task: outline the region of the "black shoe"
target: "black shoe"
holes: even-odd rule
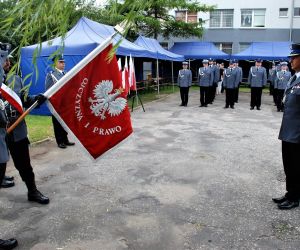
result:
[[[204,107],[206,105],[199,105],[199,107]]]
[[[17,240],[12,238],[11,239],[5,240],[0,239],[0,249],[3,250],[9,250],[15,248],[18,244]]]
[[[206,105],[205,103],[204,107],[208,107],[207,103]]]
[[[230,106],[231,109],[234,109],[234,106]]]
[[[257,107],[257,110],[261,110],[260,107]]]
[[[63,143],[67,146],[72,146],[76,144],[73,142],[68,142],[70,141]]]
[[[58,145],[59,148],[63,148],[64,149],[68,147],[63,143],[61,143],[59,144]]]
[[[277,112],[280,112],[280,109],[277,109]]]
[[[181,106],[185,106],[182,104],[178,105]]]
[[[254,107],[251,107],[250,110],[254,110]]]
[[[278,208],[284,210],[288,210],[299,206],[299,201],[291,201],[287,200],[283,202],[279,204],[278,203]]]
[[[28,201],[31,201],[36,202],[42,204],[48,204],[49,202],[49,198],[43,195],[40,191],[36,190],[29,192],[28,193]]]
[[[3,180],[1,184],[1,188],[9,188],[14,186],[15,185],[14,181],[10,181],[3,179]]]
[[[11,181],[15,180],[14,179],[14,177],[12,176],[4,176],[4,180]]]
[[[224,110],[225,109],[229,108],[229,106],[224,106]]]
[[[279,204],[284,202],[288,199],[287,198],[286,196],[281,196],[283,197],[276,198],[272,198],[273,202],[277,204]]]

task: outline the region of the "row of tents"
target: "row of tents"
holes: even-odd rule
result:
[[[114,33],[114,27],[98,23],[83,16],[70,31],[68,31],[64,38],[60,37],[42,43],[41,50],[39,45],[33,45],[22,48],[21,55],[21,70],[22,76],[36,84],[30,90],[30,94],[37,94],[45,91],[44,83],[46,74],[51,70],[52,62],[51,57],[58,49],[62,49],[68,70],[73,67],[108,37]],[[247,60],[251,60],[259,58],[266,60],[286,60],[290,50],[290,42],[258,42],[252,43],[250,47],[239,54],[229,55],[217,49],[213,43],[209,42],[185,42],[175,43],[173,47],[168,51],[161,46],[157,40],[141,36],[133,43],[119,35],[115,35],[113,42],[115,44],[119,43],[116,53],[119,56],[131,56],[135,58],[145,58],[157,61],[156,75],[159,71],[158,66],[158,60],[172,61],[172,72],[173,70],[173,61],[180,62],[184,60],[209,58],[226,60],[230,59]],[[35,70],[32,60],[37,53],[36,63],[38,71]],[[43,109],[37,113],[45,113]]]

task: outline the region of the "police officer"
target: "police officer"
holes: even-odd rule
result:
[[[35,181],[35,177],[32,166],[30,161],[29,146],[30,142],[27,136],[27,128],[25,120],[22,120],[12,132],[7,135],[7,145],[15,166],[19,172],[22,179],[25,183],[27,187],[28,191],[28,200],[31,201],[37,202],[41,204],[49,204],[49,198],[45,196],[37,189]],[[22,79],[17,75],[13,75],[6,79],[5,83],[8,85],[13,85],[14,91],[21,99],[24,107],[26,108],[30,107],[37,100],[40,106],[46,99],[41,95],[33,96],[27,95],[25,99],[25,94],[22,90],[24,86],[23,87]],[[9,124],[11,125],[19,118],[20,114],[13,106],[7,103],[6,108],[6,112],[8,119]],[[7,75],[11,67],[10,60],[6,58],[6,61],[3,67]]]
[[[6,138],[7,116],[6,117],[5,107],[4,103],[1,98],[1,93],[0,95],[0,153],[0,183],[2,183],[5,173],[6,168],[6,164],[9,159],[9,156],[7,147],[5,139]],[[6,59],[8,52],[3,47],[1,43],[0,46],[0,88],[1,86],[3,81],[4,71],[2,67],[2,66]],[[17,240],[13,238],[6,240],[0,239],[0,249],[8,250],[11,249],[15,248],[18,244]]]
[[[208,66],[208,59],[207,61],[206,59],[202,61],[203,65],[203,67],[199,68],[198,73],[198,84],[200,87],[200,106],[198,107],[207,107],[208,103],[212,102],[209,94],[209,90],[210,88],[213,84],[214,76],[214,72],[212,68]]]
[[[257,110],[260,110],[261,102],[262,90],[265,85],[266,85],[267,79],[266,69],[262,66],[262,61],[261,59],[257,59],[254,66],[251,67],[249,72],[248,81],[250,85],[251,89],[251,97],[250,108],[252,111],[256,105]]]
[[[45,84],[45,86],[46,90],[50,88],[52,86],[65,75],[65,70],[64,72],[65,66],[65,61],[62,55],[61,55],[54,58],[53,59],[55,67],[53,71],[49,72],[46,77]],[[59,148],[63,148],[64,149],[68,146],[72,146],[76,143],[68,141],[68,134],[54,116],[52,114],[52,119],[56,141]]]
[[[224,109],[225,108],[230,108],[234,109],[235,97],[236,92],[236,88],[238,88],[238,86],[240,79],[240,70],[234,67],[234,62],[232,61],[229,62],[229,66],[224,72],[224,77],[223,82],[226,93],[226,101]]]
[[[182,65],[183,69],[179,70],[177,83],[180,88],[181,101],[182,101],[180,106],[187,106],[188,102],[189,89],[192,83],[192,74],[191,70],[188,69],[188,62],[183,62]]]
[[[239,91],[240,84],[242,83],[243,75],[243,71],[241,67],[239,66],[239,62],[235,60],[234,61],[234,68],[236,68],[239,74],[238,77],[239,75],[239,79],[238,81],[239,83],[236,89],[235,90],[235,95],[234,102],[238,103]]]
[[[295,70],[295,74],[289,81],[286,88],[283,101],[284,105],[284,111],[280,130],[279,134],[279,138],[282,142],[282,157],[284,170],[286,177],[286,194],[279,198],[273,198],[273,201],[278,204],[278,209],[291,209],[299,206],[300,192],[300,170],[299,165],[300,143],[300,72],[300,44],[292,44],[292,50],[289,56],[290,58],[292,70]]]
[[[269,69],[268,73],[268,77],[269,87],[270,95],[274,96],[273,97],[273,100],[276,105],[276,97],[275,99],[276,95],[276,89],[274,92],[274,88],[276,77],[277,72],[275,62],[272,63],[272,68]]]
[[[282,111],[283,113],[283,102],[282,102],[285,89],[286,89],[287,85],[288,82],[291,77],[291,72],[287,70],[288,66],[287,67],[288,63],[286,62],[281,62],[281,71],[277,72],[277,75],[275,80],[276,84],[275,84],[277,89],[276,100],[277,110],[278,112]]]
[[[213,81],[212,83],[209,87],[209,95],[210,101],[209,99],[209,104],[212,104],[215,98],[216,93],[216,89],[218,85],[218,83],[220,79],[220,68],[216,65],[216,61],[214,59],[210,58],[209,61],[209,66],[213,72]]]

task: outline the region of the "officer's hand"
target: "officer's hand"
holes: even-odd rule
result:
[[[39,94],[35,97],[35,101],[39,102],[38,103],[37,108],[39,108],[47,99],[44,95],[40,93],[41,94]]]

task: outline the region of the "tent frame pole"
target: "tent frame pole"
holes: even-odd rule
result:
[[[157,82],[157,86],[158,96],[160,93],[160,88],[159,73],[159,62],[157,57],[157,63],[156,61],[157,67],[156,72]]]
[[[173,65],[174,67],[173,62],[174,61],[171,61],[172,71],[172,79],[173,93],[175,91],[174,80],[174,70]]]

